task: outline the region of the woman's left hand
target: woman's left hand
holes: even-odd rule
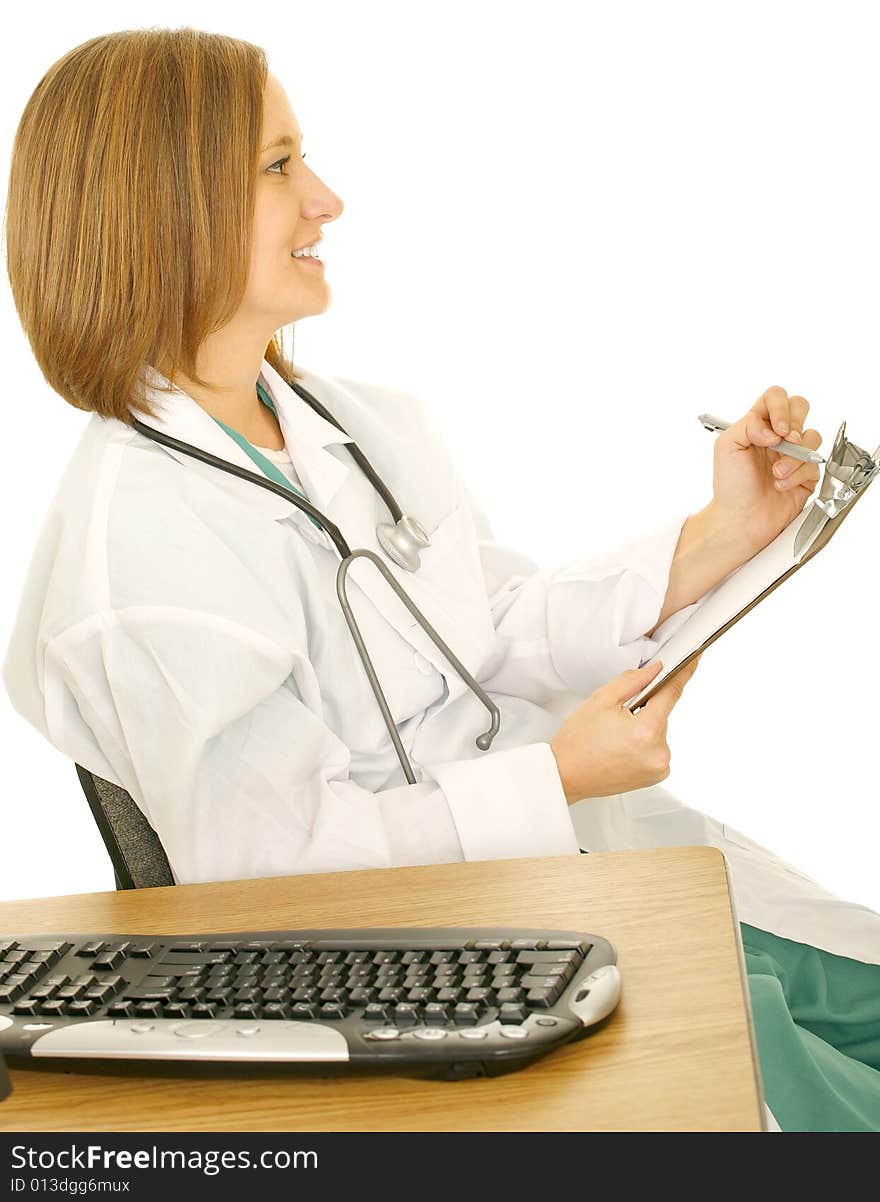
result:
[[[766,391],[743,417],[718,436],[715,444],[713,478],[713,509],[729,533],[734,533],[755,553],[770,543],[801,511],[819,479],[819,466],[774,451],[773,446],[783,438],[814,450],[820,446],[821,437],[815,429],[803,429],[810,403],[800,395],[789,396],[783,388],[774,385]]]

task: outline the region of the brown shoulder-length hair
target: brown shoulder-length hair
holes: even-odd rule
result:
[[[5,218],[7,267],[16,308],[38,364],[50,386],[74,407],[132,424],[128,405],[155,417],[145,391],[142,369],[150,364],[172,379],[179,370],[199,385],[210,385],[196,374],[196,353],[204,338],[232,318],[246,291],[267,62],[263,49],[246,41],[186,28],[125,30],[95,37],[69,51],[47,70],[27,102],[14,137]],[[275,334],[264,356],[287,381],[299,376]]]

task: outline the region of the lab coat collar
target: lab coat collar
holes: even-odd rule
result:
[[[319,414],[291,388],[265,357],[261,363],[260,380],[272,399],[289,454],[310,502],[324,513],[353,468],[353,463],[347,463],[327,450],[330,445],[352,442],[349,436]],[[148,364],[144,373],[147,395],[158,416],[152,418],[129,405],[130,411],[144,424],[251,471],[259,473],[258,467],[232,437],[190,396],[177,387],[170,395],[159,391],[156,385],[170,382],[156,369]],[[293,519],[297,524],[308,523],[313,531],[309,518],[291,502],[271,491],[204,463],[192,456],[162,444],[156,444],[186,466],[211,473],[219,486],[237,492],[246,488],[248,501],[274,520]],[[310,374],[299,369],[310,392]]]

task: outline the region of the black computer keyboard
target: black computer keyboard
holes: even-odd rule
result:
[[[225,1070],[242,1063],[330,1074],[363,1070],[452,1079],[509,1072],[590,1031],[613,1011],[621,995],[615,948],[604,938],[584,932],[528,928],[423,927],[224,932],[198,935],[106,934],[0,935],[0,1050],[11,1065],[27,1063],[71,1070],[72,1062],[127,1061],[126,1069],[162,1060],[162,1068]]]

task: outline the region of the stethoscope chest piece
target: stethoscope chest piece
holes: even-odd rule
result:
[[[415,519],[405,515],[394,525],[385,522],[377,526],[376,537],[382,548],[392,561],[406,570],[414,572],[420,567],[420,549],[431,545],[428,536],[421,524]]]

